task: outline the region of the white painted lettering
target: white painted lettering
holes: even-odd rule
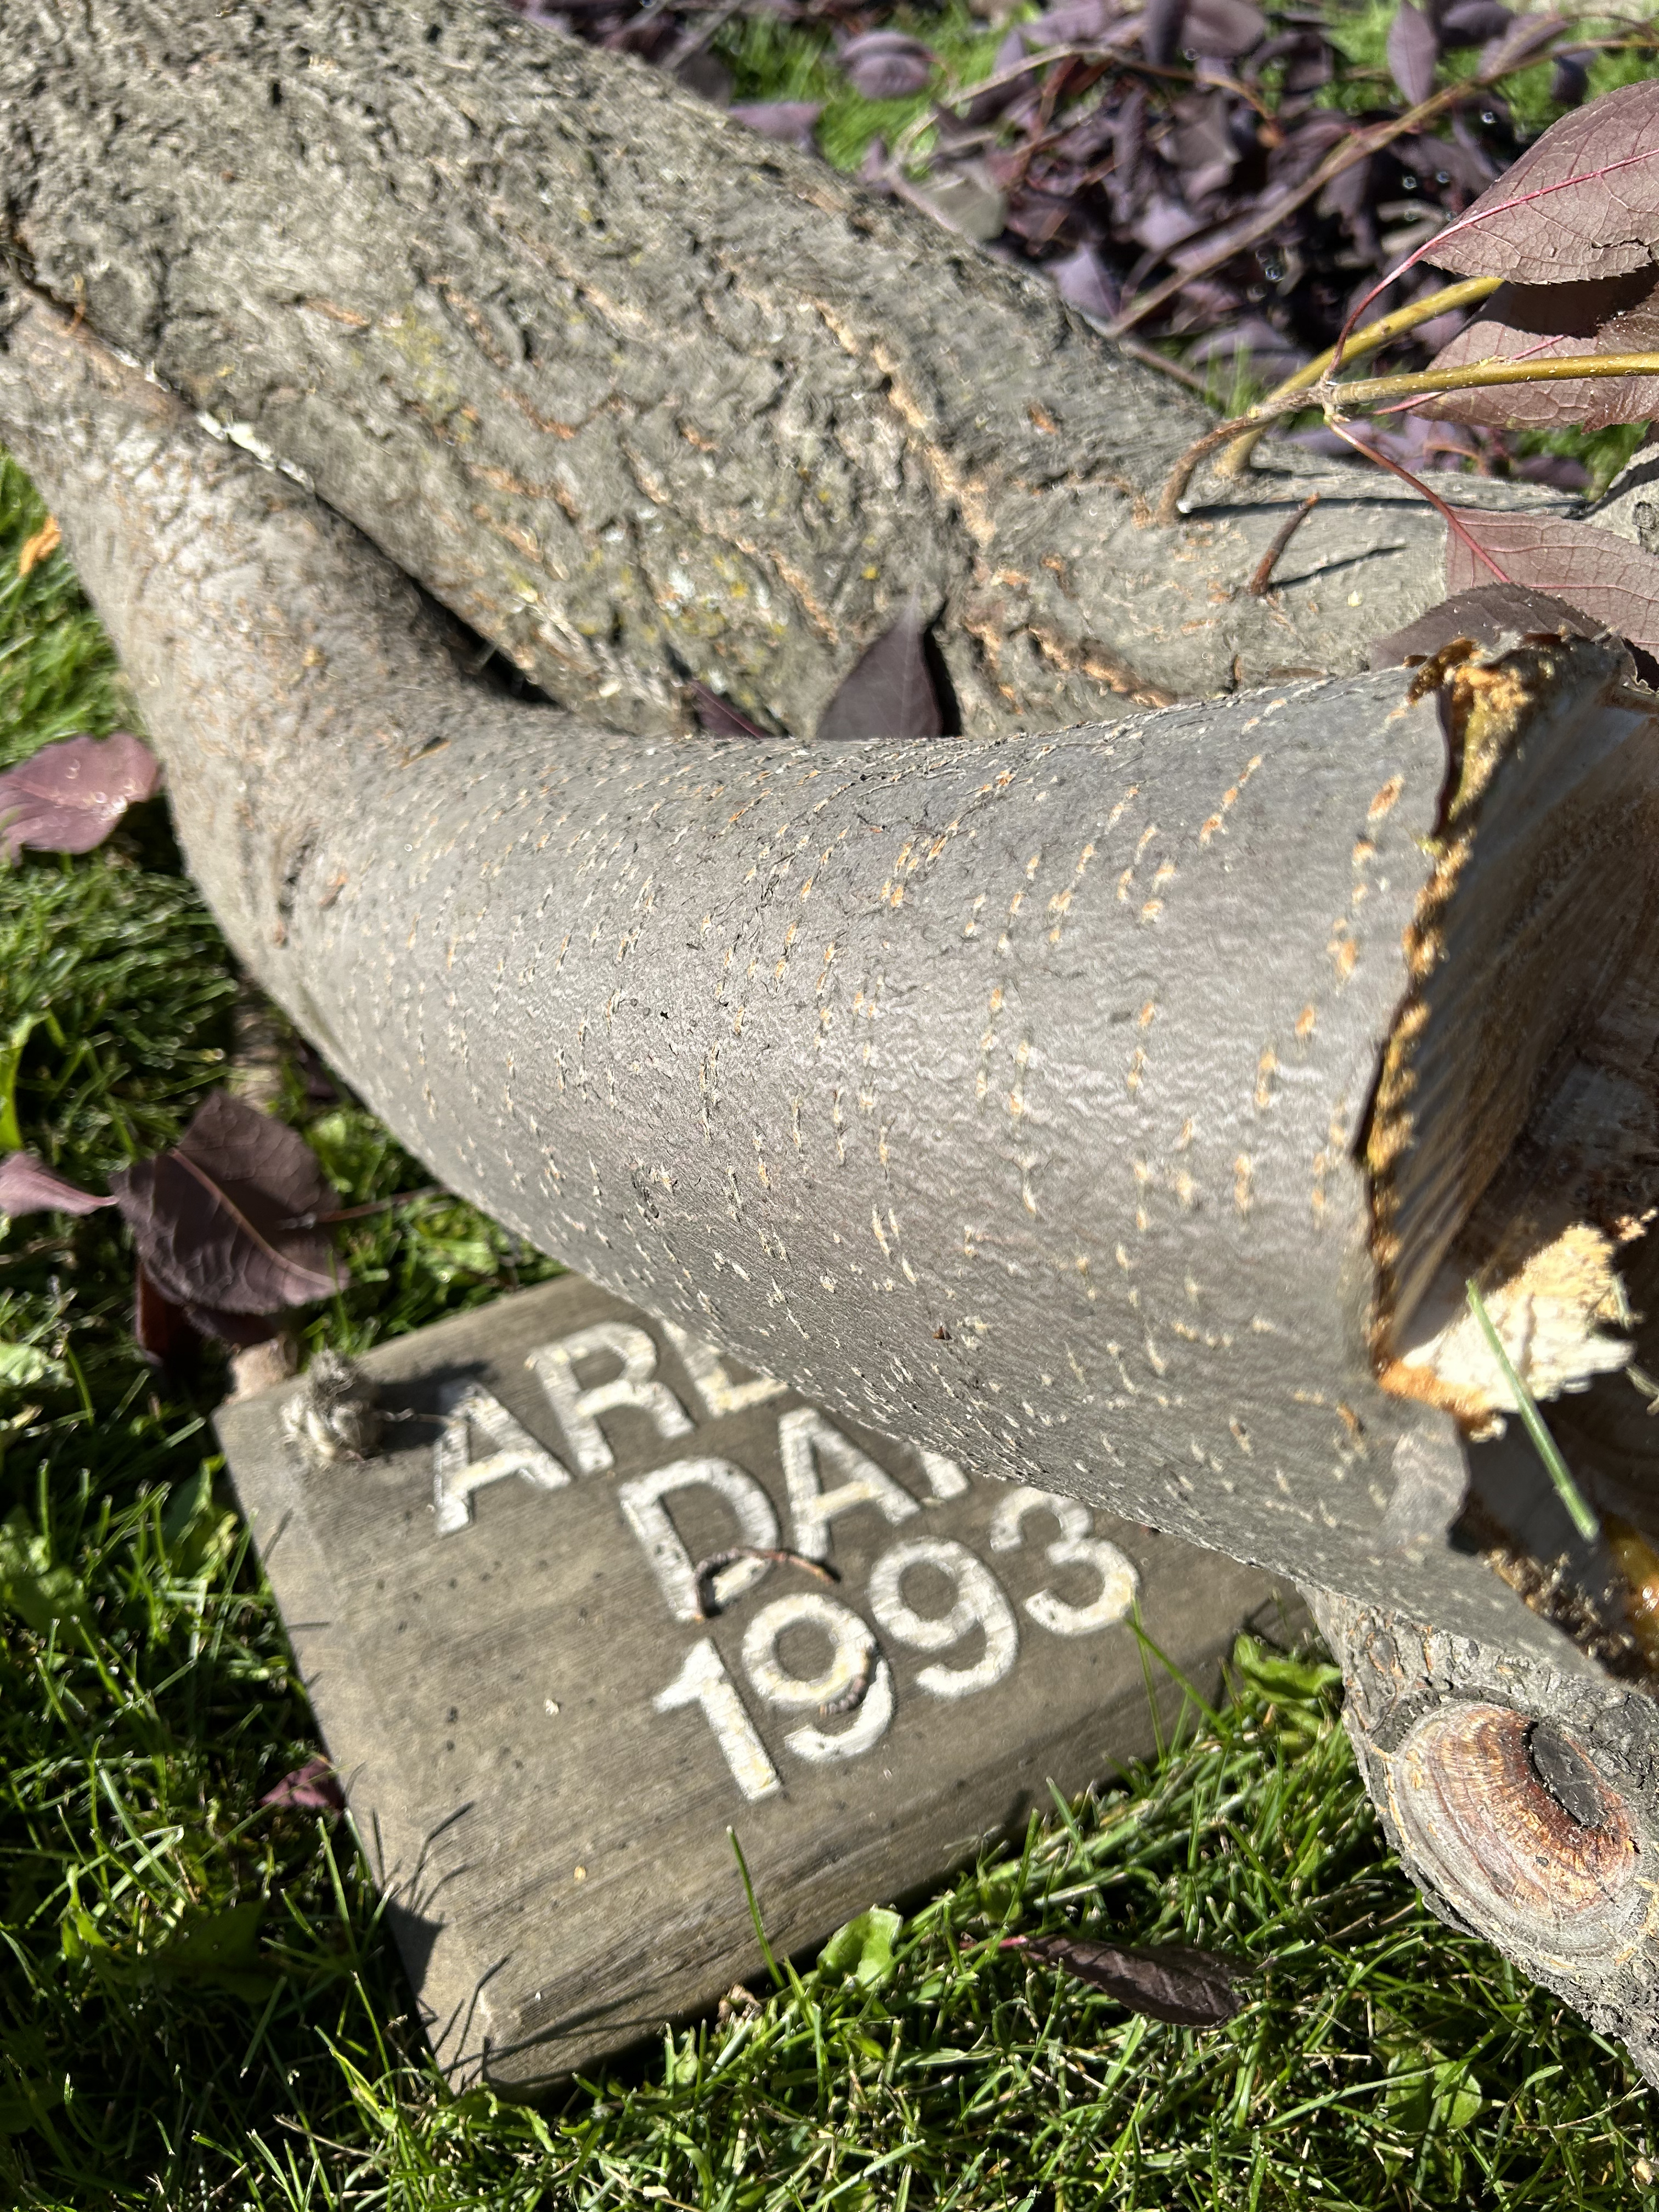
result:
[[[448,1394],[445,1425],[433,1451],[433,1489],[437,1534],[447,1536],[465,1528],[474,1518],[476,1492],[492,1484],[517,1475],[541,1491],[565,1486],[572,1480],[569,1472],[529,1434],[495,1397],[476,1382],[468,1382]],[[472,1457],[472,1431],[476,1430],[494,1449],[483,1457]]]
[[[711,1420],[741,1412],[784,1393],[788,1386],[780,1380],[761,1374],[742,1382],[733,1381],[721,1356],[709,1344],[694,1337],[674,1323],[663,1323],[664,1329],[683,1361],[708,1419]]]
[[[1053,1565],[1076,1565],[1090,1568],[1099,1579],[1099,1593],[1088,1606],[1072,1606],[1046,1588],[1024,1601],[1024,1609],[1037,1624],[1056,1635],[1077,1638],[1121,1623],[1131,1613],[1139,1592],[1139,1575],[1132,1562],[1115,1545],[1091,1534],[1091,1516],[1082,1502],[1024,1486],[1009,1492],[999,1504],[990,1530],[990,1545],[994,1553],[1016,1549],[1023,1543],[1023,1522],[1032,1511],[1047,1511],[1058,1523],[1061,1534],[1048,1545],[1045,1557]]]
[[[743,1796],[753,1802],[781,1792],[781,1782],[711,1638],[704,1638],[692,1648],[675,1680],[652,1701],[654,1712],[666,1713],[695,1705],[701,1707]]]
[[[831,1550],[831,1522],[842,1515],[866,1504],[874,1504],[890,1524],[898,1522],[920,1510],[915,1499],[813,1407],[798,1407],[781,1416],[779,1428],[780,1445],[793,1523],[793,1549],[818,1562],[829,1559]],[[818,1479],[821,1465],[844,1478],[835,1489],[824,1492]]]
[[[871,1573],[867,1596],[879,1627],[896,1641],[922,1651],[942,1650],[966,1636],[976,1624],[984,1631],[984,1646],[981,1659],[966,1669],[933,1665],[919,1670],[917,1685],[936,1698],[956,1699],[996,1685],[1012,1671],[1018,1656],[1018,1635],[1015,1617],[996,1578],[963,1544],[950,1540],[919,1538],[896,1543],[876,1561]],[[920,1614],[902,1596],[902,1584],[907,1573],[921,1566],[933,1567],[951,1578],[957,1589],[948,1612],[933,1616]]]
[[[769,1704],[785,1711],[831,1706],[864,1683],[851,1727],[832,1734],[809,1724],[789,1732],[785,1747],[810,1764],[826,1764],[857,1757],[877,1743],[890,1723],[895,1704],[890,1668],[876,1656],[875,1640],[867,1625],[848,1607],[819,1593],[798,1592],[773,1601],[757,1613],[744,1632],[743,1661],[753,1688]],[[829,1639],[831,1655],[821,1673],[807,1679],[785,1670],[776,1649],[786,1631],[801,1626],[816,1630]]]
[[[544,1389],[568,1441],[580,1473],[587,1475],[611,1471],[616,1458],[599,1425],[599,1416],[626,1408],[644,1413],[665,1439],[691,1433],[692,1422],[668,1386],[655,1376],[656,1347],[647,1332],[629,1323],[608,1322],[594,1324],[530,1353],[526,1362]],[[608,1382],[584,1388],[577,1376],[577,1363],[605,1354],[621,1362],[622,1373]]]
[[[941,1454],[918,1447],[917,1455],[933,1497],[941,1500],[951,1500],[966,1494],[969,1487],[969,1479],[956,1460]]]

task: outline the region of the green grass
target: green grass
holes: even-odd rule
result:
[[[1242,1647],[1229,1705],[1116,1787],[1053,1813],[907,1913],[887,1963],[797,1960],[744,2001],[532,2106],[448,2092],[432,2069],[349,1824],[260,1808],[263,1792],[318,1747],[314,1726],[270,1597],[231,1504],[207,1419],[225,1383],[216,1358],[180,1384],[154,1376],[129,1334],[131,1257],[118,1223],[22,1219],[0,1235],[0,2203],[43,2212],[229,2207],[581,2212],[598,2206],[1005,2208],[1547,2207],[1555,2212],[1651,2203],[1652,2099],[1626,2058],[1479,1942],[1443,1929],[1400,1874],[1356,1778],[1327,1665]],[[154,805],[96,854],[0,870],[0,1088],[25,1141],[84,1183],[171,1138],[226,1070],[237,981]],[[60,555],[19,580],[16,551],[42,516],[21,477],[0,463],[0,758],[131,717],[107,647]],[[468,1206],[445,1196],[410,1199],[343,1232],[352,1285],[311,1319],[310,1338],[355,1350],[550,1272]],[[1167,1936],[1224,1946],[1251,1966],[1247,2007],[1224,2030],[1201,2036],[1133,2019],[1088,1989],[995,1947],[1001,1933],[1064,1924],[1144,1942]],[[313,1103],[294,1066],[283,1109],[307,1131],[348,1204],[416,1189],[426,1176],[359,1107]]]

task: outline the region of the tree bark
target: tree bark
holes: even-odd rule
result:
[[[1494,749],[1473,845],[1453,836],[1443,686],[1396,669],[1037,738],[843,744],[625,738],[469,685],[443,648],[441,623],[395,568],[305,489],[204,436],[184,409],[45,307],[21,305],[0,362],[0,422],[48,495],[162,750],[185,854],[240,957],[374,1107],[450,1184],[606,1286],[706,1334],[855,1418],[1382,1605],[1414,1602],[1461,1633],[1559,1641],[1474,1559],[1407,1557],[1383,1530],[1400,1447],[1459,1455],[1448,1411],[1382,1388],[1372,1370],[1390,1299],[1426,1278],[1531,1112],[1536,1076],[1583,1029],[1582,1012],[1654,946],[1659,774],[1612,647],[1581,641],[1500,663],[1517,706]],[[1425,1098],[1406,1156],[1435,1175],[1371,1159],[1401,1036]],[[1482,998],[1532,1009],[1494,1089]],[[1411,1255],[1380,1265],[1378,1189]]]
[[[1282,446],[1173,533],[1147,525],[1170,463],[1211,418],[1188,395],[1097,339],[1035,276],[1022,276],[906,207],[878,202],[821,162],[766,142],[631,58],[597,52],[485,5],[278,4],[225,11],[213,0],[91,0],[12,12],[0,64],[0,143],[10,234],[39,285],[244,441],[303,470],[322,495],[562,704],[630,732],[682,727],[678,672],[697,676],[781,730],[809,733],[837,681],[915,590],[938,629],[965,731],[977,734],[1113,718],[1146,705],[1364,665],[1364,646],[1440,598],[1442,525],[1381,471],[1304,467]],[[1322,496],[1265,599],[1243,589],[1284,517],[1315,487]],[[1561,505],[1552,495],[1460,482],[1460,498]]]
[[[1659,1834],[1659,1796],[1628,1690],[1446,1534],[1468,1480],[1455,1344],[1425,1369],[1413,1321],[1519,1224],[1528,1262],[1579,1222],[1516,1193],[1611,1180],[1634,1218],[1650,1129],[1658,805],[1648,712],[1607,644],[1527,644],[1426,672],[1358,674],[1365,643],[1440,597],[1439,524],[1372,477],[1265,465],[1176,532],[1146,526],[1158,480],[1203,419],[1185,398],[1094,340],[1046,291],[622,62],[483,10],[91,3],[9,21],[0,101],[13,249],[81,327],[18,285],[0,310],[0,430],[46,492],[162,750],[185,854],[240,957],[396,1132],[456,1188],[605,1285],[876,1425],[1284,1570],[1322,1591],[1374,1784],[1425,1877],[1449,1882],[1430,1706],[1461,1700],[1522,1839],[1551,1786],[1516,1765],[1540,1717],[1571,1741],[1540,1758],[1583,1810],[1588,1759],[1623,1809],[1559,1836],[1562,1885],[1526,1924],[1462,1888],[1458,1911],[1655,2059],[1652,1944],[1618,1911],[1579,1917],[1571,1971],[1550,1945],[1583,1866]],[[842,746],[678,738],[684,672],[798,732],[913,589],[936,608],[966,739]],[[557,703],[511,704],[462,676],[421,586],[509,654]],[[1267,599],[1240,591],[1282,518],[1316,483],[1322,497]],[[1621,1082],[1645,1103],[1613,1127],[1571,1103]]]

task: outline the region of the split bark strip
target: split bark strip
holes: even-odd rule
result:
[[[1441,526],[1374,477],[1285,457],[1271,483],[1238,488],[1179,550],[1141,527],[1171,463],[1210,420],[1203,408],[1091,335],[1053,295],[905,208],[878,203],[823,163],[761,139],[627,57],[592,51],[478,0],[426,11],[361,0],[283,0],[228,13],[214,0],[100,0],[89,9],[15,10],[0,47],[0,145],[13,245],[40,287],[240,439],[305,471],[326,499],[561,703],[601,725],[664,732],[679,726],[681,678],[700,678],[759,722],[803,732],[914,588],[932,608],[967,730],[1058,726],[1301,672],[1359,669],[1368,637],[1413,620],[1436,597]],[[1270,608],[1241,592],[1290,496],[1317,489],[1320,562],[1343,575],[1340,591],[1310,574]],[[1559,507],[1559,496],[1508,486],[1471,494],[1507,506]]]
[[[1399,669],[1047,737],[830,746],[629,738],[483,693],[458,672],[411,584],[303,488],[206,439],[185,410],[48,309],[17,309],[0,356],[0,427],[58,516],[168,767],[179,830],[192,868],[240,957],[374,1109],[448,1185],[595,1279],[836,1408],[991,1470],[1091,1500],[1340,1589],[1492,1635],[1493,1585],[1450,1549],[1424,1561],[1387,1553],[1377,1540],[1397,1441],[1456,1451],[1449,1417],[1374,1381],[1369,1324],[1394,1352],[1410,1297],[1526,1117],[1534,1073],[1652,938],[1651,726],[1617,701],[1622,661],[1595,641],[1499,655],[1444,806],[1448,693]],[[1395,1194],[1382,1215],[1390,1304],[1373,1283],[1371,1184],[1361,1141],[1386,1055],[1389,1115],[1370,1170]],[[1471,1006],[1525,1009],[1524,1053],[1466,1051]],[[1508,1649],[1556,1649],[1554,1632],[1515,1603]]]

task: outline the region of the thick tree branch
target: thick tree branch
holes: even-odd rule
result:
[[[303,470],[330,501],[561,702],[622,728],[678,726],[678,671],[700,677],[775,726],[806,732],[849,665],[915,591],[933,611],[968,730],[1053,726],[1299,672],[1358,669],[1369,638],[1411,620],[1437,597],[1441,526],[1378,477],[1340,467],[1260,473],[1168,544],[1141,527],[1168,467],[1207,419],[1200,407],[1095,337],[1042,286],[809,159],[763,141],[629,58],[591,51],[475,0],[392,8],[347,0],[223,11],[215,0],[92,0],[16,15],[0,55],[0,142],[11,236],[42,287],[213,418]],[[1285,512],[1317,488],[1322,500],[1271,604],[1242,591]],[[1559,498],[1488,486],[1471,498],[1559,506]]]
[[[1408,1568],[1378,1547],[1397,1440],[1425,1435],[1456,1454],[1429,1350],[1409,1321],[1470,1206],[1493,1179],[1570,1031],[1650,941],[1648,722],[1621,702],[1622,662],[1608,647],[1577,642],[1503,665],[1449,799],[1442,701],[1398,670],[1054,737],[820,746],[716,739],[636,739],[489,696],[459,676],[437,622],[406,579],[302,488],[213,444],[185,411],[50,309],[21,306],[0,355],[0,427],[47,492],[163,750],[180,834],[193,869],[243,957],[378,1112],[453,1186],[547,1249],[832,1403],[988,1468],[1071,1492],[1385,1604],[1434,1589],[1437,1619],[1486,1620],[1493,1590],[1480,1565],[1447,1551]],[[1462,1056],[1487,1001],[1530,1010],[1499,1068]],[[1430,1358],[1385,1391],[1373,1363]],[[1516,1604],[1514,1639],[1553,1635]]]

